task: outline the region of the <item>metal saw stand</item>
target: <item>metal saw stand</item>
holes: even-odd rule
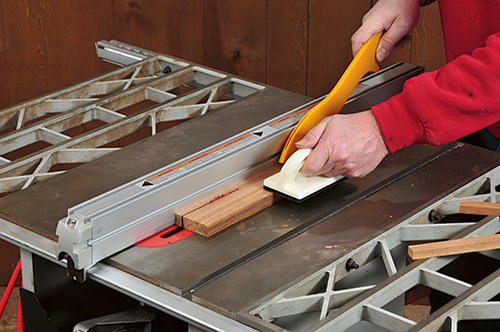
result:
[[[0,112],[2,126],[0,183],[3,193],[14,192],[0,199],[0,237],[20,247],[23,266],[23,305],[31,304],[48,317],[47,331],[69,326],[69,316],[75,315],[72,324],[110,314],[103,309],[97,314],[100,300],[113,299],[107,309],[117,312],[139,307],[153,310],[164,324],[176,330],[205,331],[356,331],[456,331],[461,321],[500,319],[500,310],[493,299],[500,291],[499,269],[474,284],[446,275],[446,267],[461,257],[440,257],[406,264],[406,242],[436,240],[493,234],[500,232],[499,218],[474,218],[457,224],[458,200],[497,201],[500,175],[498,154],[468,145],[454,144],[443,147],[416,146],[387,157],[378,169],[364,179],[347,179],[324,193],[300,205],[284,200],[208,239],[192,235],[172,245],[158,248],[134,247],[137,232],[143,238],[172,224],[172,213],[276,162],[276,154],[289,131],[315,100],[177,59],[115,42],[99,42],[97,53],[108,61],[128,66],[97,78]],[[401,64],[362,80],[363,85],[352,95],[343,112],[361,110],[396,93],[405,79],[422,71],[414,66]],[[403,317],[405,292],[419,284],[454,297],[419,324]],[[500,259],[497,251],[479,253],[495,266]],[[19,157],[24,146],[38,144],[39,150]],[[73,234],[89,235],[66,245],[61,243]],[[200,116],[204,116],[171,128],[172,122]],[[56,233],[57,224],[69,227],[67,233]],[[79,281],[87,280],[83,285],[66,278],[66,272]],[[123,211],[141,211],[138,217]],[[74,233],[77,225],[87,232]],[[68,296],[63,301],[52,292]],[[67,256],[58,254],[63,245]]]

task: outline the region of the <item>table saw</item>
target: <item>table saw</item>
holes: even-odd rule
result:
[[[278,163],[277,158],[291,129],[317,100],[186,61],[114,41],[96,43],[98,57],[124,67],[95,78],[1,111],[0,164],[0,237],[21,248],[23,288],[21,292],[25,331],[360,331],[454,331],[465,321],[500,319],[500,303],[491,300],[500,292],[500,255],[497,250],[476,253],[478,263],[491,268],[487,273],[478,273],[475,283],[448,274],[445,268],[465,255],[456,255],[409,262],[406,256],[406,243],[497,234],[500,230],[499,217],[464,216],[457,214],[460,200],[495,202],[499,197],[500,159],[497,153],[459,142],[443,146],[416,145],[387,156],[377,169],[363,179],[346,179],[301,204],[284,199],[208,238],[175,226],[175,213]],[[344,106],[342,113],[361,112],[401,91],[404,81],[423,72],[422,67],[400,62],[364,78]],[[450,300],[419,323],[404,317],[405,296],[418,285],[449,295]],[[23,148],[36,145],[38,150],[22,155]]]

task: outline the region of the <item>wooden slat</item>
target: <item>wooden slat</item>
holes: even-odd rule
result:
[[[206,65],[243,77],[261,82],[266,82],[266,16],[267,0],[244,0],[238,1],[216,0],[206,0],[206,30]]]
[[[422,244],[408,246],[408,254],[413,260],[434,257],[453,255],[487,250],[498,249],[500,248],[500,234],[491,235],[469,238]]]
[[[114,23],[116,27],[116,34],[115,39],[150,50],[178,57],[204,65],[204,45],[205,41],[204,18],[204,1],[195,1],[173,0],[166,1],[160,0],[137,0],[133,1],[123,0],[114,0]]]
[[[496,216],[500,216],[500,203],[483,202],[469,201],[463,200],[465,201],[460,201],[459,213],[469,214],[484,215]]]
[[[186,209],[176,214],[176,224],[204,236],[209,237],[234,224],[252,215],[273,204],[276,196],[272,193],[263,189],[263,182],[266,178],[279,172],[281,165],[277,165],[235,185],[219,193],[210,199],[205,200]]]
[[[267,67],[271,69],[267,71],[267,83],[271,85],[302,94],[306,94],[307,44],[308,10],[308,2],[300,0],[269,0],[268,5],[267,61]]]

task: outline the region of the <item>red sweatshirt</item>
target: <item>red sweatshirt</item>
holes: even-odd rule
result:
[[[415,144],[425,144],[438,145],[449,143],[486,127],[497,137],[500,138],[500,0],[439,0],[448,63],[436,71],[422,74],[407,81],[402,92],[385,102],[371,108],[378,122],[390,151],[394,152],[402,148]]]

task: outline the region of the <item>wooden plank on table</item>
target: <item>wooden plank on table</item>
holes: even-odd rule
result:
[[[460,202],[459,209],[459,213],[469,214],[482,215],[496,216],[500,216],[500,203],[483,202],[471,201],[464,200]]]
[[[422,244],[408,245],[408,254],[411,259],[420,259],[466,253],[486,250],[499,249],[500,247],[500,234],[478,237],[437,242]],[[459,203],[459,213],[479,215],[500,216],[500,204],[498,203],[470,201],[464,200]]]
[[[250,79],[266,83],[266,32],[267,20],[266,16],[267,0],[242,0],[238,1],[216,0],[206,0],[206,65],[215,68]]]
[[[363,15],[370,9],[371,0],[353,1],[331,1],[309,0],[309,26],[307,72],[307,95],[315,98],[329,93],[335,85],[353,58],[351,47],[351,37],[361,24]]]
[[[270,0],[268,3],[267,15],[268,19],[267,46],[267,84],[302,94],[306,93],[307,46],[308,10],[308,2],[300,0]]]
[[[204,64],[204,49],[205,39],[204,16],[205,5],[204,1],[171,0],[167,1],[155,0],[137,0],[133,1],[123,0],[114,0],[114,24],[116,28],[116,39],[123,42],[157,52],[174,56],[200,64]]]
[[[274,194],[262,188],[264,179],[277,173],[281,169],[281,165],[277,165],[253,176],[252,177],[224,190],[210,198],[181,211],[176,214],[176,224],[180,226],[204,236],[209,237],[234,224],[252,215],[273,204],[276,198]]]
[[[500,234],[493,235],[483,236],[469,238],[452,240],[422,244],[408,246],[408,254],[413,260],[421,259],[459,254],[489,250],[498,249],[500,248]]]

